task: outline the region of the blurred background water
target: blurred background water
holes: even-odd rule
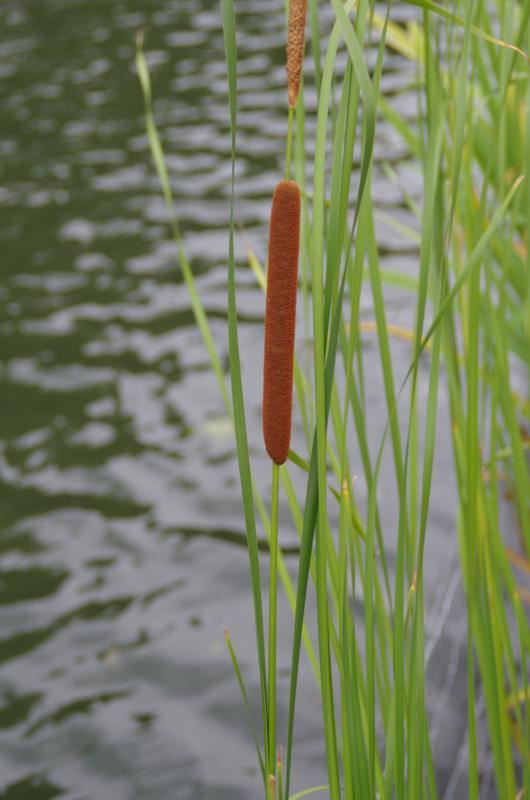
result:
[[[166,151],[184,240],[223,362],[227,363],[226,299],[229,148],[225,75],[218,0],[4,0],[0,9],[0,231],[2,271],[0,285],[0,800],[140,800],[261,798],[256,760],[245,712],[224,645],[223,624],[229,626],[251,696],[257,697],[257,671],[244,529],[232,432],[192,315],[145,137],[142,99],[134,69],[134,34],[142,28],[154,85],[155,111]],[[263,297],[244,259],[249,246],[264,261],[271,190],[281,173],[285,131],[283,0],[247,0],[238,4],[240,93],[237,180],[237,244],[241,342],[250,439],[257,480],[267,498],[270,469],[262,448],[260,412]],[[427,561],[429,691],[441,796],[465,798],[465,640],[454,531],[454,493],[446,399],[443,393]],[[377,139],[373,197],[379,211],[413,224],[404,208],[401,186],[420,201],[421,177],[393,132],[382,120]],[[301,677],[294,789],[326,779],[318,696],[305,661]],[[416,110],[413,67],[388,51],[382,90],[413,123]],[[365,336],[370,440],[377,446],[386,418],[374,336]],[[384,267],[415,273],[416,250],[382,223],[378,235]],[[288,683],[290,612],[281,606],[280,699],[284,709]],[[403,292],[387,290],[388,320],[411,327],[411,304]],[[408,344],[395,342],[395,374],[401,379],[411,358]],[[383,521],[395,532],[395,495],[390,487],[382,499]],[[281,543],[295,551],[296,535],[282,505]],[[308,78],[308,147],[312,153],[315,96]],[[368,289],[362,301],[363,320],[373,319]],[[383,485],[392,486],[392,461],[383,470]],[[485,760],[484,797],[493,796]],[[383,165],[392,164],[398,182],[386,179]],[[330,22],[328,4],[322,4],[323,31]],[[362,475],[356,486],[363,502]]]

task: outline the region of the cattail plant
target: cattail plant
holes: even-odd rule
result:
[[[265,328],[263,396],[263,430],[266,449],[273,462],[271,502],[269,600],[269,652],[267,698],[267,727],[266,760],[269,779],[267,800],[275,800],[276,740],[276,638],[277,614],[278,525],[279,466],[288,458],[291,434],[295,326],[301,204],[300,189],[295,181],[283,180],[278,183],[273,197],[270,226]]]
[[[265,759],[268,778],[267,791],[268,800],[275,800],[276,787],[278,778],[281,798],[281,766],[276,761],[276,638],[277,614],[278,527],[279,467],[287,460],[290,444],[291,430],[296,303],[300,230],[301,195],[299,185],[290,179],[294,113],[301,82],[304,52],[307,0],[290,0],[287,53],[288,102],[289,106],[285,174],[285,179],[279,182],[273,196],[270,224],[265,331],[263,397],[263,430],[266,449],[273,462],[272,477],[270,535],[269,616],[269,638]]]
[[[305,31],[307,7],[307,0],[291,0],[289,7],[288,40],[287,45],[287,63],[288,97],[289,107],[294,108],[296,104],[299,92],[302,74],[305,43]]]
[[[266,449],[272,460],[280,466],[287,460],[291,433],[293,369],[296,302],[300,227],[300,190],[296,182],[281,180],[274,191],[270,223],[267,293],[266,306],[263,396],[263,427]]]

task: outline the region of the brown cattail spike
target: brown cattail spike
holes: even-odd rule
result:
[[[300,227],[300,189],[295,181],[279,181],[273,197],[270,225],[266,307],[263,399],[263,430],[267,452],[276,464],[284,464],[288,455],[291,433],[293,369]]]
[[[301,80],[303,65],[305,42],[305,31],[307,7],[307,0],[290,0],[289,13],[287,55],[288,101],[291,108],[295,108],[299,92]]]

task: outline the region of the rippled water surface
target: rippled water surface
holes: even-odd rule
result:
[[[148,151],[140,92],[134,70],[134,34],[143,27],[154,86],[156,115],[165,145],[185,242],[224,365],[227,355],[225,306],[229,162],[225,75],[217,0],[4,0],[0,13],[0,231],[2,270],[0,285],[0,522],[0,800],[100,800],[260,798],[257,766],[243,705],[225,650],[222,624],[229,625],[251,695],[255,696],[257,672],[246,553],[233,437],[192,315]],[[239,4],[240,90],[237,237],[241,341],[250,438],[258,483],[267,491],[270,468],[262,450],[259,406],[263,298],[244,262],[248,246],[264,258],[270,193],[281,171],[285,132],[282,1],[245,0]],[[429,683],[440,784],[450,798],[460,796],[464,734],[463,624],[458,589],[446,401],[442,395],[438,454],[427,557]],[[325,775],[318,698],[308,666],[304,665],[298,715],[296,789],[322,781]],[[404,219],[400,186],[384,179],[383,162],[389,162],[417,200],[421,182],[394,133],[381,123],[377,140],[374,197],[379,210]],[[382,91],[412,118],[415,112],[411,67],[389,52]],[[367,335],[369,429],[375,444],[386,420],[382,391],[373,336]],[[383,224],[378,234],[386,267],[415,270],[416,253]],[[288,673],[289,611],[281,607],[280,696],[285,701]],[[391,322],[410,325],[411,301],[389,289],[386,308]],[[404,374],[410,355],[406,342],[395,343],[396,375]],[[395,508],[391,491],[381,507],[391,529],[395,527]],[[282,542],[297,544],[287,513],[282,513]],[[369,291],[363,299],[362,318],[372,320]],[[315,114],[308,114],[308,148],[312,147]],[[314,94],[308,86],[308,106],[314,110]],[[330,14],[323,3],[323,28]]]

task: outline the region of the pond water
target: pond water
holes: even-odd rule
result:
[[[226,295],[229,146],[224,60],[217,0],[4,0],[1,10],[0,77],[0,235],[3,249],[0,289],[0,800],[117,800],[260,799],[256,758],[245,712],[225,647],[222,625],[229,626],[251,697],[257,697],[257,675],[247,558],[233,438],[183,284],[145,137],[142,99],[134,69],[134,38],[142,27],[154,83],[155,109],[168,159],[185,244],[224,364],[227,360]],[[271,190],[281,173],[285,131],[283,0],[246,0],[238,6],[240,65],[237,243],[241,344],[253,464],[265,497],[271,476],[261,441],[260,405],[263,297],[244,261],[249,246],[264,260]],[[446,399],[442,392],[436,468],[427,555],[429,692],[441,797],[465,797],[465,630],[454,529],[455,499]],[[421,179],[394,133],[382,122],[377,138],[374,196],[378,210],[406,221],[399,184],[420,200]],[[305,661],[301,672],[294,789],[324,781],[325,767],[318,696]],[[382,90],[412,120],[416,110],[412,66],[388,52]],[[417,253],[382,223],[378,235],[385,267],[414,271]],[[368,358],[369,432],[375,447],[387,418],[379,374]],[[290,613],[282,604],[279,656],[282,725],[288,684]],[[404,294],[387,291],[388,320],[410,326],[412,305]],[[404,375],[411,355],[408,344],[394,343],[395,375]],[[282,504],[282,543],[292,548],[297,538]],[[383,519],[395,530],[395,504],[391,490],[382,504]],[[399,176],[397,185],[385,179],[384,163],[391,163]],[[373,318],[368,289],[362,301],[363,320]],[[483,797],[494,796],[485,759]],[[378,362],[374,336],[367,335],[363,344]],[[314,115],[308,114],[308,147],[312,147]],[[329,9],[323,4],[323,26],[329,25]],[[392,483],[391,461],[382,476]],[[308,106],[314,111],[315,98],[309,87]]]

